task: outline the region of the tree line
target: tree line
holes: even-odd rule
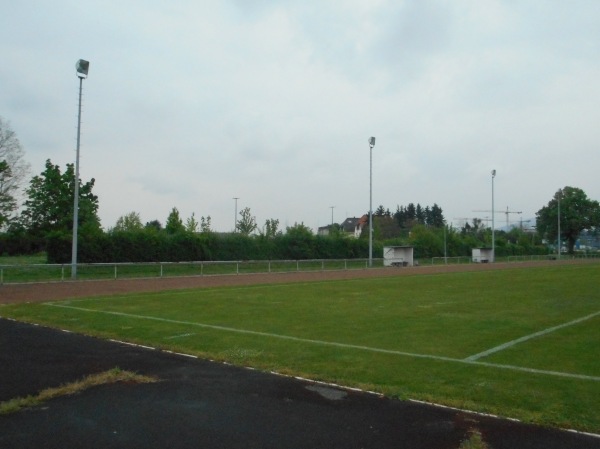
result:
[[[316,235],[307,227],[300,223],[283,230],[279,228],[279,220],[270,217],[260,228],[249,207],[240,211],[234,233],[220,234],[211,229],[211,216],[182,218],[174,206],[163,225],[158,219],[143,224],[138,213],[130,212],[120,217],[113,228],[103,229],[98,215],[99,201],[93,192],[95,180],[75,180],[74,164],[67,164],[64,170],[47,159],[43,171],[27,180],[30,168],[24,158],[24,150],[10,126],[0,116],[0,255],[28,254],[47,251],[49,262],[69,262],[73,222],[73,195],[75,182],[79,182],[79,262],[92,262],[206,260],[357,258],[367,257],[369,229],[365,228],[358,239],[350,238],[337,225],[328,236]],[[410,203],[396,208],[394,213],[381,204],[374,212],[373,228],[375,254],[382,254],[382,246],[401,245],[414,245],[416,258],[469,256],[473,247],[491,246],[491,229],[475,219],[460,228],[448,227],[441,207]],[[496,256],[519,254],[546,254],[551,242],[558,242],[559,228],[561,241],[572,253],[578,237],[584,231],[589,235],[597,235],[600,225],[600,204],[592,200],[579,188],[566,186],[555,193],[550,201],[537,212],[537,234],[517,229],[495,232]]]

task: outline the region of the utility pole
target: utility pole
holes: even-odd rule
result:
[[[238,199],[241,199],[238,197],[234,197],[235,204],[234,219],[234,231],[232,232],[236,233],[237,231],[237,204]]]

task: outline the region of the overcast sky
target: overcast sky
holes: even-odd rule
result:
[[[593,199],[600,200],[600,1],[596,0],[411,0],[287,0],[189,0],[18,1],[0,0],[0,55],[0,113],[18,135],[35,175],[43,171],[46,158],[63,168],[75,160],[78,88],[74,65],[79,58],[90,61],[89,78],[84,79],[80,170],[83,181],[95,178],[102,226],[108,230],[120,216],[137,211],[144,223],[156,219],[164,224],[171,209],[177,207],[183,219],[211,215],[214,231],[232,231],[237,197],[239,211],[248,206],[261,228],[267,219],[279,219],[281,229],[301,222],[314,229],[331,223],[332,211],[335,223],[369,210],[369,136],[377,137],[373,153],[373,210],[380,204],[394,212],[398,205],[438,203],[448,221],[457,224],[462,217],[491,217],[492,200],[492,169],[497,170],[494,186],[496,209],[523,212],[509,215],[511,221],[533,218],[558,189],[567,185],[581,188]],[[505,225],[506,213],[497,213],[496,227]]]

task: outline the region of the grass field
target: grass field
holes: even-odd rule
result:
[[[394,397],[422,400],[549,425],[600,433],[600,291],[598,287],[600,264],[583,264],[473,272],[338,281],[191,290],[82,299],[42,304],[7,305],[0,307],[0,316],[45,324],[87,334],[124,340],[238,364],[376,391]]]

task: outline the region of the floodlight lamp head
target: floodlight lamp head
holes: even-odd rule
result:
[[[491,173],[493,178],[494,177],[496,176],[496,170],[495,169],[493,170],[492,171]]]
[[[76,66],[77,76],[80,78],[87,78],[89,67],[89,61],[83,60],[81,59],[77,61]]]
[[[375,139],[376,141],[375,137],[370,137],[369,140],[369,144],[371,148],[375,146]]]

